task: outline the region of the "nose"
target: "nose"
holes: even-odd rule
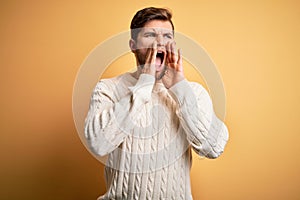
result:
[[[164,42],[162,34],[158,34],[157,37],[157,45],[160,46],[164,46]]]

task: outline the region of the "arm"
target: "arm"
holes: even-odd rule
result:
[[[115,88],[103,81],[101,81],[96,85],[91,98],[89,110],[85,122],[85,129],[84,127],[85,136],[91,149],[98,155],[103,156],[109,153],[118,147],[124,140],[133,127],[134,125],[133,121],[138,120],[137,115],[143,107],[151,98],[152,89],[155,81],[155,78],[151,75],[145,74],[141,74],[135,86],[131,88],[129,88],[131,92],[126,96],[125,96],[115,103],[112,92]]]
[[[155,41],[148,49],[146,55],[146,61],[144,67],[140,67],[140,63],[138,63],[139,69],[141,73],[135,86],[128,89],[132,92],[129,95],[125,96],[116,102],[113,99],[112,91],[117,90],[116,86],[112,88],[103,82],[100,81],[97,85],[91,98],[90,107],[85,123],[85,137],[86,137],[91,149],[98,155],[103,156],[111,152],[121,144],[134,127],[141,116],[141,111],[151,99],[152,90],[155,82],[155,64],[157,49],[157,45]]]
[[[180,120],[180,122],[187,135],[187,139],[191,144],[196,153],[202,156],[209,158],[216,158],[220,156],[224,150],[226,144],[228,140],[228,132],[227,128],[223,122],[217,118],[214,112],[212,103],[209,95],[205,89],[199,84],[193,83],[189,84],[189,82],[185,80],[182,80],[170,88],[169,91],[172,97],[176,100],[178,105],[178,109],[177,114]]]

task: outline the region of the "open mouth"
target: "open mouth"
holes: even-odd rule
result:
[[[164,52],[157,52],[156,57],[156,66],[161,66],[163,62],[164,58]]]

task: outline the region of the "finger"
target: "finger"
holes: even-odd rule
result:
[[[178,69],[177,68],[178,71],[183,72],[182,57],[181,49],[178,49],[178,59],[177,63]]]
[[[151,60],[151,64],[154,64],[156,60],[157,50],[157,43],[155,40],[152,46],[152,51]]]
[[[171,53],[170,42],[168,42],[166,46],[167,54],[167,59],[168,63],[169,63],[173,62],[171,60],[172,58]]]
[[[147,49],[146,56],[146,60],[145,64],[147,64],[151,63],[152,55],[152,51],[153,53],[152,47],[150,47]]]
[[[152,47],[149,47],[147,52],[148,52],[146,60],[146,63],[149,64],[153,63],[153,61],[155,61],[157,50],[157,43],[155,42],[150,46]]]
[[[167,60],[167,50],[164,54],[163,56],[163,60],[162,64],[165,65],[168,63]],[[166,50],[166,46],[165,49]]]
[[[171,51],[172,59],[172,63],[177,63],[177,58],[175,45],[174,41],[171,45]]]

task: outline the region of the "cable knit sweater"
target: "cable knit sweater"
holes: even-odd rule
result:
[[[153,200],[164,199],[192,200],[190,181],[191,149],[201,156],[209,158],[217,158],[223,151],[228,139],[228,132],[226,126],[215,116],[211,100],[207,92],[200,84],[183,80],[167,90],[162,83],[155,83],[155,77],[142,73],[137,81],[129,72],[111,79],[104,79],[98,82],[92,94],[89,111],[85,123],[85,136],[92,151],[98,155],[107,157],[105,172],[107,192],[97,199],[102,200]]]

